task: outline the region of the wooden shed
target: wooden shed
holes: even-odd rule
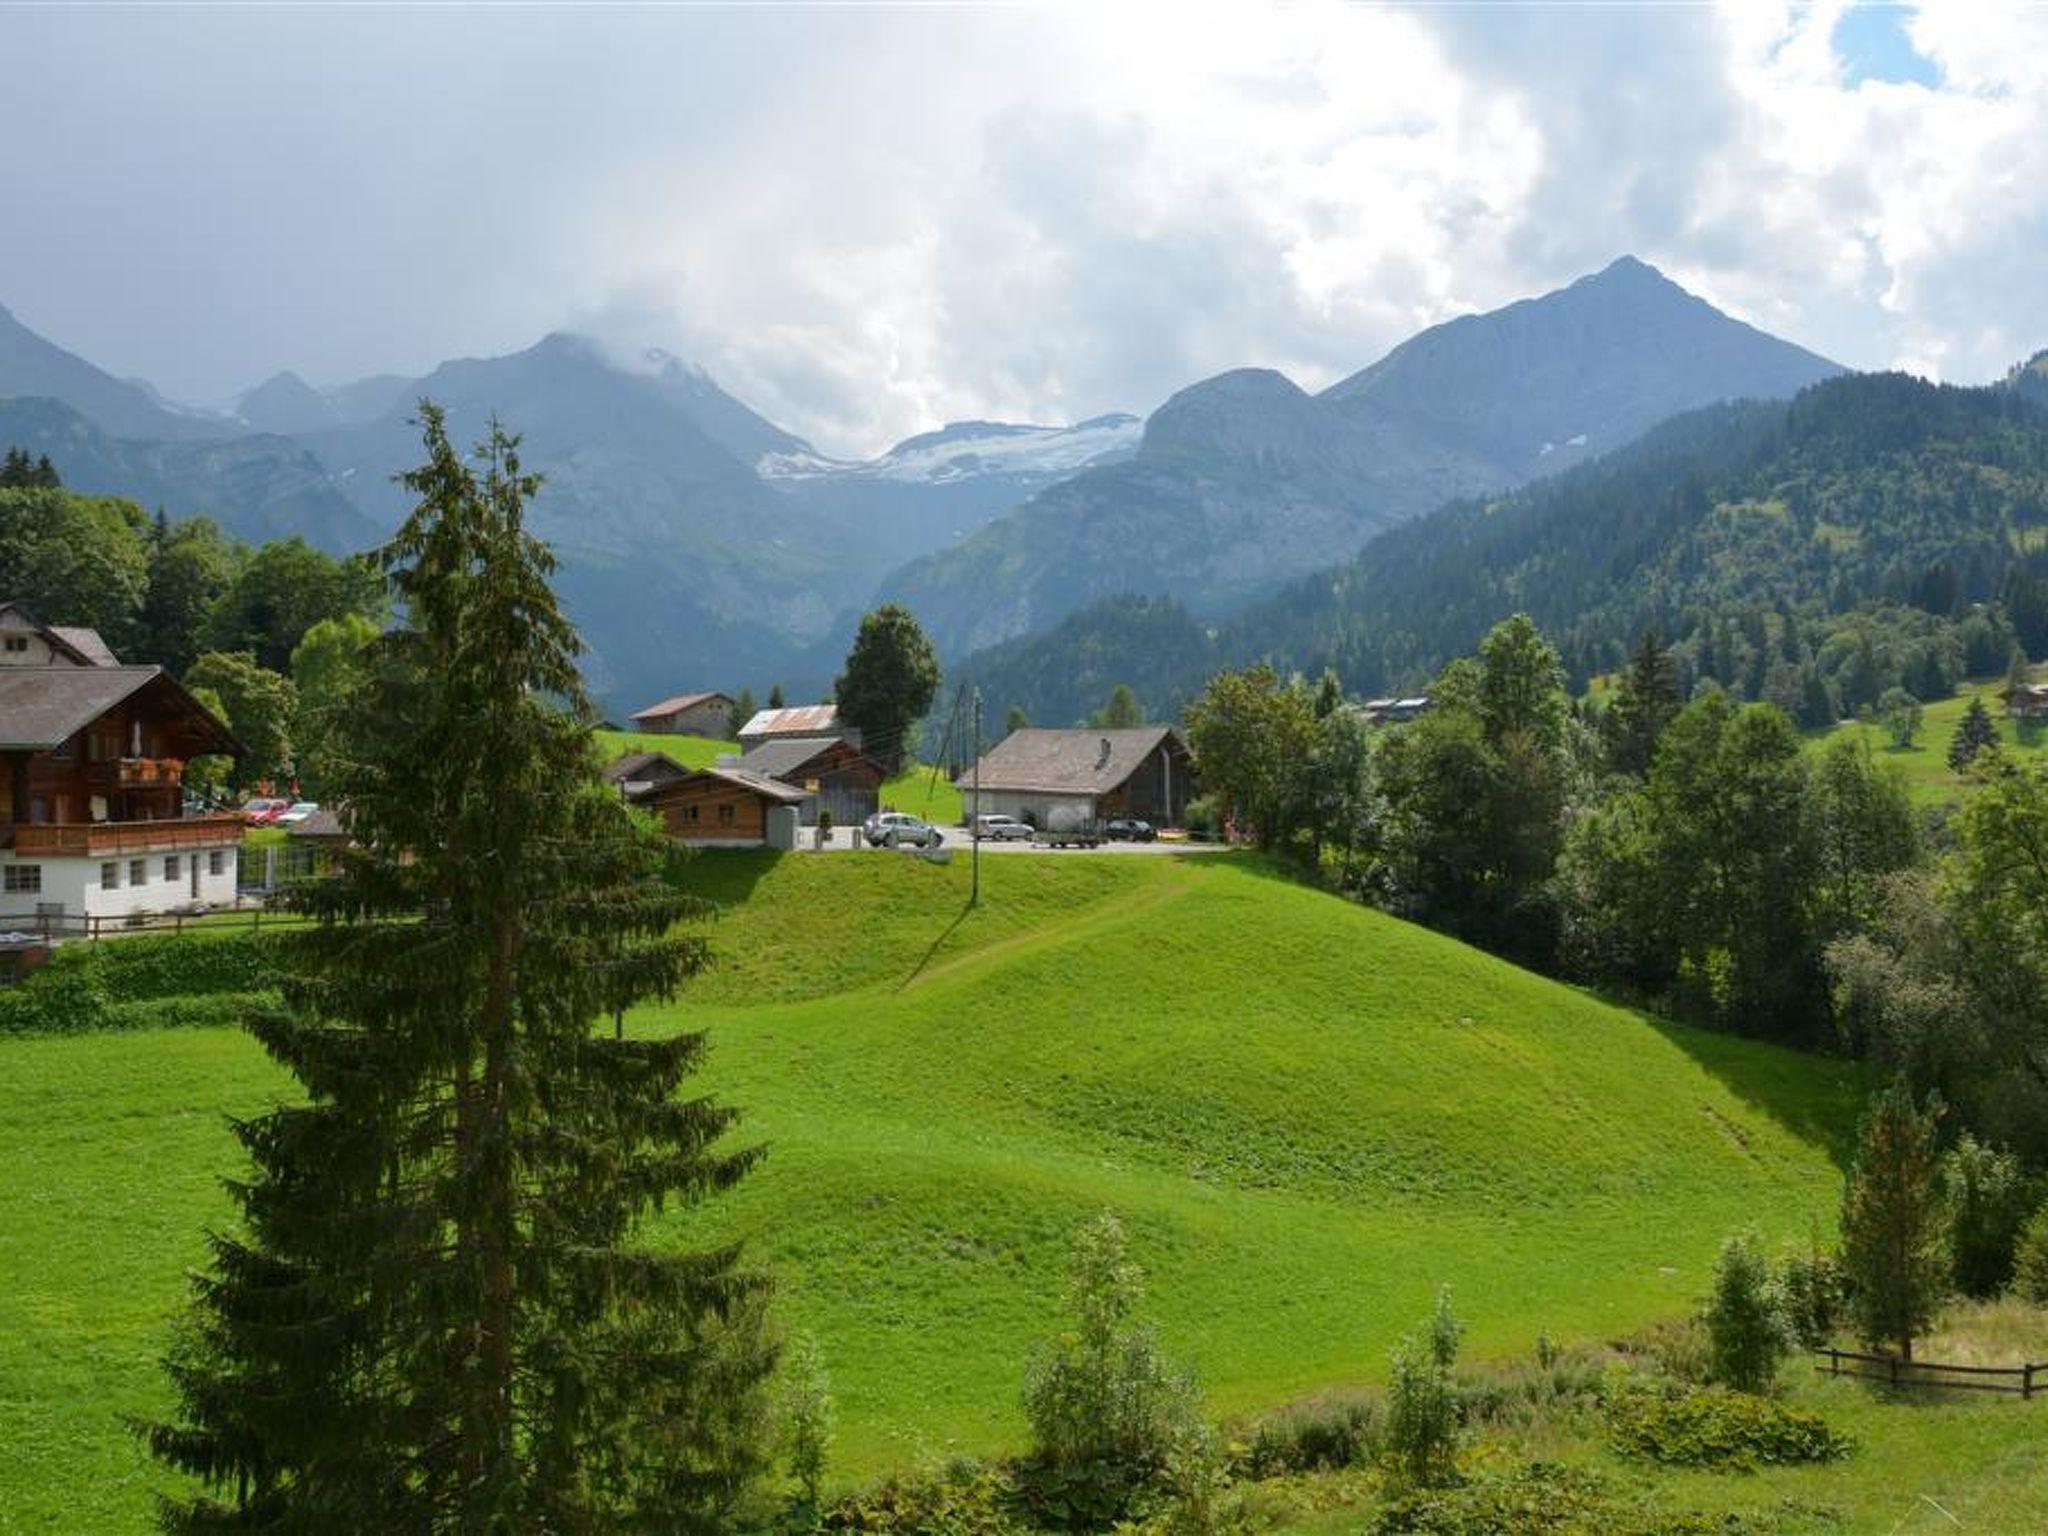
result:
[[[699,770],[649,788],[638,802],[659,815],[671,839],[698,846],[754,847],[769,844],[769,812],[781,807],[799,808],[807,796],[803,789],[737,768],[713,768]]]
[[[630,718],[640,731],[665,734],[684,734],[720,739],[731,736],[730,714],[736,701],[723,692],[710,691],[675,695],[635,712]]]
[[[840,737],[771,739],[745,753],[735,766],[741,770],[775,779],[804,791],[803,821],[815,824],[821,811],[829,812],[836,824],[846,826],[863,820],[879,808],[879,791],[886,777],[883,766]]]

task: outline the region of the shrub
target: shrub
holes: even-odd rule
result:
[[[1383,1456],[1390,1473],[1401,1482],[1418,1487],[1440,1486],[1457,1480],[1459,1409],[1453,1371],[1463,1330],[1450,1307],[1448,1288],[1440,1292],[1427,1338],[1418,1340],[1413,1334],[1403,1340],[1394,1355]]]
[[[806,1509],[818,1509],[822,1484],[834,1436],[836,1408],[821,1350],[810,1334],[798,1334],[784,1355],[778,1407],[781,1437],[791,1477],[797,1483]]]
[[[836,1502],[826,1511],[819,1525],[826,1531],[885,1533],[889,1536],[1017,1536],[1028,1529],[1015,1514],[1015,1486],[1005,1469],[961,1461],[934,1475],[893,1478]]]
[[[1259,1480],[1294,1473],[1335,1471],[1374,1460],[1379,1452],[1379,1415],[1373,1402],[1362,1399],[1345,1400],[1292,1407],[1259,1423],[1237,1459],[1237,1468],[1243,1475]]]
[[[1129,1259],[1123,1226],[1107,1213],[1078,1236],[1068,1290],[1072,1329],[1042,1351],[1028,1371],[1023,1400],[1032,1434],[1032,1452],[1021,1470],[1021,1487],[1039,1515],[1048,1522],[1077,1529],[1096,1527],[1127,1514],[1137,1494],[1159,1481],[1177,1444],[1198,1428],[1193,1378],[1161,1357],[1153,1328],[1135,1319],[1143,1294],[1143,1272]]]
[[[1952,1214],[1951,1245],[1956,1289],[1971,1297],[1986,1298],[2002,1292],[2012,1278],[2015,1247],[2021,1227],[2033,1203],[2031,1190],[2014,1155],[1982,1143],[1965,1131],[1942,1161],[1942,1185]]]
[[[1664,1464],[1727,1470],[1753,1470],[1760,1466],[1834,1461],[1850,1452],[1853,1444],[1816,1415],[1748,1394],[1706,1389],[1672,1397],[1635,1395],[1620,1397],[1610,1409],[1610,1434],[1617,1451]]]
[[[1222,818],[1220,806],[1215,796],[1204,795],[1191,800],[1185,805],[1182,818],[1185,830],[1193,837],[1207,841],[1216,840],[1222,833]]]
[[[1616,1492],[1604,1477],[1585,1470],[1539,1461],[1500,1475],[1485,1477],[1454,1489],[1409,1491],[1385,1503],[1363,1528],[1363,1536],[1392,1536],[1396,1533],[1423,1533],[1427,1536],[1546,1536],[1574,1536],[1597,1531],[1603,1536],[1740,1536],[1757,1528],[1741,1517],[1660,1511],[1640,1498]]]
[[[1713,1292],[1704,1316],[1710,1342],[1714,1378],[1740,1391],[1755,1393],[1771,1387],[1790,1340],[1768,1261],[1754,1236],[1738,1235],[1725,1242],[1716,1265]]]
[[[1839,1260],[1814,1243],[1805,1254],[1790,1253],[1781,1260],[1778,1285],[1787,1324],[1794,1339],[1802,1348],[1819,1349],[1829,1345],[1844,1315],[1845,1279]]]
[[[2016,1245],[2012,1289],[2021,1298],[2036,1304],[2048,1305],[2048,1201],[2044,1203],[2023,1226]]]
[[[214,935],[208,933],[143,935],[99,942],[76,942],[60,945],[26,981],[0,995],[0,1035],[88,1033],[110,1028],[133,1028],[147,1013],[122,1007],[161,999],[250,994],[275,984],[277,935],[251,932]],[[202,1022],[225,1021],[221,1009]]]

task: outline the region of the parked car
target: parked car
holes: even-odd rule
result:
[[[300,801],[292,803],[274,818],[274,824],[282,826],[296,825],[308,819],[321,808],[317,802]]]
[[[1136,842],[1152,842],[1157,840],[1157,829],[1151,824],[1139,818],[1119,818],[1108,821],[1103,829],[1106,839]]]
[[[245,802],[241,809],[245,823],[254,826],[267,826],[273,824],[291,806],[291,802],[282,799],[258,797]]]
[[[870,846],[888,848],[911,846],[935,848],[943,844],[943,834],[920,818],[901,812],[877,812],[864,823],[863,832]]]
[[[1029,824],[1004,814],[992,813],[975,817],[975,833],[981,840],[1000,841],[1020,840],[1029,841],[1034,835],[1034,830]]]

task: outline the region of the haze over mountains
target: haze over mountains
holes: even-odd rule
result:
[[[801,694],[828,683],[859,611],[881,594],[910,602],[953,662],[982,646],[1041,631],[1095,600],[1127,590],[1167,595],[1200,614],[1225,614],[1303,574],[1349,558],[1371,534],[1458,497],[1508,489],[1618,447],[1674,413],[1728,398],[1781,397],[1842,370],[1827,360],[1732,320],[1630,257],[1554,293],[1431,328],[1317,396],[1270,370],[1239,369],[1182,389],[1146,421],[1117,413],[1063,428],[966,421],[908,439],[870,462],[830,460],[667,353],[623,358],[560,332],[510,356],[448,361],[422,379],[388,374],[329,389],[282,372],[245,393],[232,416],[178,409],[44,340],[0,310],[0,438],[50,454],[76,488],[125,494],[180,514],[208,513],[245,538],[300,536],[333,551],[367,547],[392,529],[407,505],[391,477],[418,457],[412,411],[422,394],[442,403],[459,438],[475,439],[493,414],[524,434],[527,462],[549,477],[534,525],[561,553],[563,592],[588,641],[593,689],[623,708],[681,687],[786,684]]]
[[[1296,576],[1347,557],[1372,533],[1458,497],[1506,489],[1617,448],[1672,414],[1723,399],[1784,397],[1842,368],[1726,316],[1631,257],[1557,292],[1424,330],[1366,369],[1313,396],[1271,370],[1236,370],[1178,392],[1147,422],[1142,448],[1129,461],[1083,473],[957,547],[931,556],[892,577],[886,589],[918,612],[950,655],[1043,629],[1090,602],[1122,591],[1169,592],[1198,610],[1224,613]]]

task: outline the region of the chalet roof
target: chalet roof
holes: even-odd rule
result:
[[[117,658],[96,630],[83,626],[57,626],[44,624],[19,601],[0,599],[0,628],[28,629],[34,632],[77,665],[98,667],[120,665]]]
[[[1070,729],[1024,728],[1013,732],[983,757],[979,766],[980,789],[1102,795],[1119,787],[1163,744],[1183,754],[1186,746],[1172,726],[1154,726],[1118,729]],[[972,772],[958,776],[955,783],[964,789],[973,784]]]
[[[664,716],[686,710],[711,701],[721,701],[729,707],[735,700],[723,692],[710,691],[680,694],[663,700],[634,713],[628,718],[642,720]]]
[[[784,804],[798,804],[808,797],[805,791],[769,777],[735,767],[716,767],[696,770],[679,779],[656,786],[647,796],[648,800],[663,798],[681,788],[705,779],[718,780],[756,793]]]
[[[243,750],[220,721],[159,666],[54,666],[0,668],[0,750],[50,750],[145,688],[157,685],[173,693],[221,752],[240,756]]]
[[[841,732],[835,703],[760,710],[748,720],[739,733],[742,737],[755,736],[821,736]]]
[[[120,665],[117,657],[95,629],[81,626],[48,626],[46,633],[76,653],[86,665],[97,667],[112,667]]]
[[[625,754],[606,766],[600,776],[607,782],[617,784],[639,780],[645,777],[649,769],[664,765],[673,770],[675,775],[680,775],[687,771],[683,765],[665,753],[654,751],[639,751]]]
[[[842,737],[774,737],[755,746],[740,757],[734,766],[742,770],[781,780],[800,771],[820,756],[835,748],[848,746]]]

